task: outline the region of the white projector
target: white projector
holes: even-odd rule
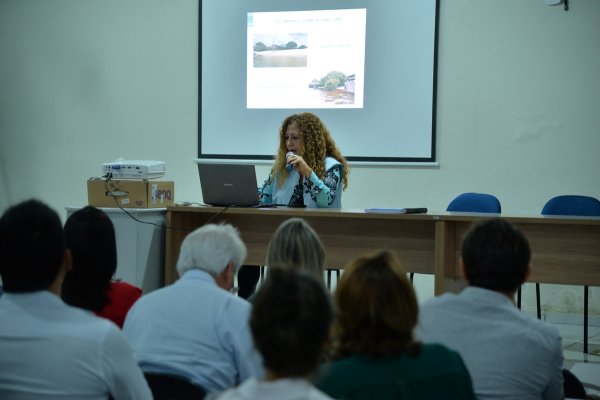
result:
[[[114,179],[133,179],[144,180],[164,177],[166,164],[162,161],[144,160],[123,160],[110,163],[104,163],[102,166],[102,176]]]

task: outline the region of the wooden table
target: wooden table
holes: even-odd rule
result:
[[[305,219],[318,233],[326,249],[327,256],[326,265],[333,268],[341,268],[353,258],[366,252],[386,248],[394,251],[400,258],[407,271],[435,275],[435,294],[458,290],[464,285],[459,269],[460,246],[463,238],[470,225],[475,221],[497,215],[472,213],[384,214],[366,213],[361,210],[302,209],[290,208],[263,209],[247,208],[192,207],[173,206],[167,208],[166,256],[165,265],[165,285],[174,282],[177,277],[175,267],[181,242],[190,231],[209,222],[215,223],[224,222],[230,223],[238,228],[248,249],[247,264],[256,265],[264,264],[268,242],[276,228],[288,218],[297,217]],[[506,219],[520,227],[529,239],[533,255],[533,273],[529,280],[535,282],[600,286],[600,217],[549,217],[537,216],[525,217],[501,215]]]

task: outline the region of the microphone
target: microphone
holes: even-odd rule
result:
[[[294,168],[292,164],[287,164],[286,167],[287,172],[290,173],[293,169]],[[286,160],[287,160],[291,157],[295,155],[295,153],[290,151],[291,152],[286,153]]]

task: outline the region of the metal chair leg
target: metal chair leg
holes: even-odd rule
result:
[[[266,267],[264,266],[260,266],[260,276],[259,280],[261,283],[263,282],[265,277]]]
[[[537,312],[537,318],[540,319],[541,319],[541,310],[540,291],[540,284],[538,283],[536,283],[536,294]]]
[[[588,355],[588,286],[584,286],[584,322],[583,326],[584,330],[584,343],[583,352]]]

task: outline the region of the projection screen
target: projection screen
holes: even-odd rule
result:
[[[217,1],[200,0],[199,58],[199,101],[198,158],[205,159],[271,160],[276,152],[281,121],[288,115],[307,111],[318,115],[327,126],[337,144],[349,161],[382,162],[435,162],[436,51],[438,2],[434,0],[407,1],[399,0],[357,1],[309,0],[301,2],[283,2],[279,0],[239,0]]]

